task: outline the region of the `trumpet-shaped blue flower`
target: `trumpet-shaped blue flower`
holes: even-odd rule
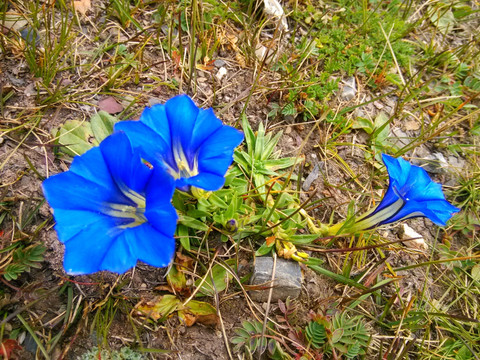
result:
[[[140,152],[143,159],[149,162],[154,166],[163,166],[175,180],[177,188],[187,191],[193,186],[209,191],[217,190],[223,186],[225,180],[224,176],[233,159],[233,151],[243,140],[243,133],[232,127],[224,125],[214,114],[212,109],[199,109],[187,95],[179,95],[169,100],[164,104],[157,104],[144,110],[139,121],[124,121],[116,124],[114,129],[123,131],[127,134],[134,148]]]
[[[134,266],[138,260],[157,267],[166,267],[172,259],[175,247],[173,236],[176,226],[177,214],[170,201],[175,188],[173,178],[162,168],[151,169],[143,162],[138,153],[134,152],[126,134],[119,132],[106,138],[100,145],[75,158],[69,171],[52,176],[43,182],[43,190],[46,198],[53,209],[58,237],[65,245],[64,267],[67,273],[74,275],[91,273],[102,270],[108,270],[118,273],[122,273]]]
[[[359,217],[353,227],[354,231],[371,228],[380,225],[415,217],[427,217],[437,225],[444,226],[454,213],[458,212],[460,209],[452,205],[446,200],[442,190],[441,185],[432,181],[427,173],[423,168],[413,165],[401,158],[394,158],[388,155],[383,154],[382,159],[387,169],[389,176],[389,186],[386,193],[379,205],[371,212]]]

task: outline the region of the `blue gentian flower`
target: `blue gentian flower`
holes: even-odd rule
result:
[[[43,190],[47,200],[54,211],[55,227],[59,238],[65,245],[64,267],[67,273],[74,275],[87,274],[103,270],[122,273],[133,267],[138,260],[157,267],[166,267],[174,255],[175,243],[173,236],[176,227],[177,215],[171,201],[175,187],[173,178],[162,168],[151,169],[143,162],[138,153],[134,152],[126,134],[119,132],[108,137],[97,147],[91,149],[82,155],[75,157],[69,171],[52,176],[43,182]]]
[[[134,148],[139,151],[143,159],[149,162],[154,166],[163,166],[175,180],[177,188],[184,191],[189,191],[192,186],[198,188],[209,191],[217,190],[223,186],[225,180],[224,176],[233,159],[233,151],[243,140],[243,133],[232,127],[224,125],[214,114],[212,109],[199,109],[187,95],[179,95],[169,100],[164,104],[157,104],[144,110],[139,121],[123,121],[116,124],[114,129],[123,131],[127,134]]]
[[[381,202],[373,211],[358,218],[353,226],[356,231],[415,217],[426,217],[439,226],[445,226],[447,221],[460,209],[450,204],[445,198],[441,185],[432,181],[427,173],[423,168],[412,165],[407,161],[401,158],[394,158],[386,154],[382,154],[382,159],[387,169],[389,176],[389,186]]]

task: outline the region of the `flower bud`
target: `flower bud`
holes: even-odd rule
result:
[[[226,231],[232,234],[236,233],[238,230],[238,224],[237,220],[233,219],[230,219],[225,223],[224,228]]]

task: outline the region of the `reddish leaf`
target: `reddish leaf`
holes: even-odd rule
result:
[[[176,261],[175,261],[181,268],[178,270],[185,269],[192,269],[194,261],[193,258],[187,256],[182,254],[181,252],[176,252]]]
[[[8,339],[3,341],[0,345],[0,356],[4,356],[8,360],[11,356],[12,351],[17,350],[15,349],[21,350],[22,348],[18,343],[16,340],[10,339]]]
[[[157,322],[158,320],[162,321],[167,318],[170,314],[176,310],[181,303],[175,296],[171,295],[165,295],[159,297],[153,301],[145,303],[141,303],[136,307],[140,314],[148,316]]]
[[[201,323],[205,325],[217,325],[219,320],[218,317],[217,312],[215,307],[208,303],[194,300],[191,300],[183,309],[179,309],[178,314],[179,318],[183,320],[187,326],[192,326],[195,322]]]
[[[272,246],[275,242],[276,239],[275,236],[272,236],[268,237],[264,240],[266,240],[266,243],[268,247]]]
[[[186,283],[186,278],[184,272],[178,270],[177,266],[173,265],[170,269],[168,273],[166,278],[168,283],[174,291],[175,292],[179,292],[177,293],[183,294],[188,291],[188,289]]]
[[[101,110],[105,111],[110,114],[115,114],[120,113],[124,109],[122,105],[121,104],[117,102],[115,98],[111,96],[110,96],[103,99],[98,102],[98,106]]]

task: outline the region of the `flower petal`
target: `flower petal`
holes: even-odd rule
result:
[[[426,208],[423,212],[426,217],[427,217],[436,224],[440,226],[446,226],[447,221],[456,213],[460,211],[460,209],[452,205],[446,200],[439,200],[435,201],[428,201],[426,204]]]
[[[146,203],[147,209],[157,208],[161,208],[166,205],[172,206],[171,201],[173,194],[175,190],[175,181],[172,176],[167,173],[163,168],[159,167],[154,168],[152,175],[146,189]]]
[[[105,217],[99,221],[93,223],[73,237],[65,241],[65,247],[64,268],[67,273],[73,275],[87,274],[103,270],[111,270],[100,267],[106,254],[109,252],[112,245],[122,230],[116,227],[115,220],[109,217]]]
[[[189,148],[196,119],[199,112],[198,108],[188,95],[179,95],[168,100],[165,104],[166,115],[169,123],[172,142],[172,147],[179,146],[175,143],[180,143],[185,152]]]
[[[429,218],[431,221],[440,226],[446,226],[446,222],[452,217],[452,215],[460,210],[446,201],[447,200],[439,200],[419,201],[410,200],[392,217],[381,222],[380,224],[393,223],[393,222],[410,218],[422,216]]]
[[[106,189],[110,189],[115,186],[112,178],[109,173],[108,169],[99,147],[94,147],[83,154],[74,158],[69,171],[74,173],[82,177],[87,180],[94,182],[102,186]]]
[[[407,197],[419,201],[436,199],[445,200],[441,185],[432,181],[427,172],[422,168],[416,166],[412,166],[410,172],[407,182],[408,186],[408,190],[405,195]]]
[[[126,134],[122,132],[116,132],[105,139],[100,145],[100,149],[107,165],[111,175],[120,189],[123,191],[130,190],[140,194],[143,192],[147,182],[152,174],[152,170],[147,167],[142,161],[138,152],[134,152]]]
[[[242,142],[244,137],[243,133],[232,127],[228,126],[224,126],[219,129],[206,140],[199,149],[198,156],[198,167],[200,172],[209,172],[223,176],[232,162],[234,149]]]
[[[136,257],[140,260],[150,265],[160,267],[167,267],[173,258],[175,247],[175,241],[173,236],[165,236],[162,232],[158,231],[148,223],[146,223],[134,228],[128,229],[125,232],[124,236],[129,239]],[[166,223],[169,220],[165,219]]]
[[[172,144],[171,142],[172,136],[170,128],[170,124],[166,112],[166,106],[162,104],[156,104],[151,107],[145,108],[141,115],[140,119],[140,123],[145,125],[151,129],[162,138],[163,145],[164,143],[166,149],[171,148]]]
[[[103,258],[99,267],[100,270],[106,270],[121,274],[132,268],[136,265],[138,259],[135,253],[134,247],[137,245],[138,237],[134,236],[131,238],[127,235],[134,231],[139,227],[129,228],[125,229],[112,241],[111,245],[105,253]]]
[[[67,209],[88,210],[100,212],[105,202],[112,202],[120,204],[131,205],[131,201],[122,194],[114,184],[112,189],[107,189],[102,185],[86,179],[72,172],[69,171],[52,176],[45,180],[42,185],[44,194],[51,207],[55,209]]]
[[[407,182],[408,176],[412,165],[407,161],[402,158],[395,158],[386,154],[382,154],[382,159],[388,171],[389,177],[395,179],[400,187],[404,186]]]
[[[214,133],[223,126],[222,122],[214,115],[213,109],[209,108],[210,109],[200,109],[192,132],[191,139],[188,149],[191,153],[186,155],[194,156],[193,155],[204,142]]]
[[[176,224],[178,217],[175,209],[171,203],[172,196],[175,189],[175,180],[162,168],[158,167],[154,169],[154,173],[148,185],[146,192],[146,208],[145,215],[151,225],[159,232],[168,237],[173,237],[176,228]]]
[[[224,185],[225,181],[224,176],[203,171],[197,175],[189,178],[183,179],[178,179],[176,183],[177,188],[183,188],[186,186],[194,186],[202,189],[208,191],[215,191],[220,189]]]
[[[61,242],[65,242],[79,233],[87,229],[97,223],[109,224],[109,226],[114,227],[125,225],[131,222],[131,219],[121,218],[113,218],[103,214],[91,211],[63,209],[57,208],[54,211],[54,217],[56,222],[55,229],[57,231],[58,237]]]
[[[151,127],[148,125],[156,123],[151,119],[151,115],[145,116],[148,120],[148,122],[136,121],[123,121],[116,124],[114,129],[117,131],[122,131],[126,133],[134,149],[140,152],[141,157],[153,164],[159,164],[163,166],[165,161],[170,167],[176,169],[176,165],[173,156],[170,139],[168,123],[162,132],[158,132],[156,128]],[[147,108],[143,112],[142,117],[145,112],[152,113],[151,109]],[[165,141],[166,132],[168,132],[168,142]],[[164,123],[162,120],[160,123]]]

